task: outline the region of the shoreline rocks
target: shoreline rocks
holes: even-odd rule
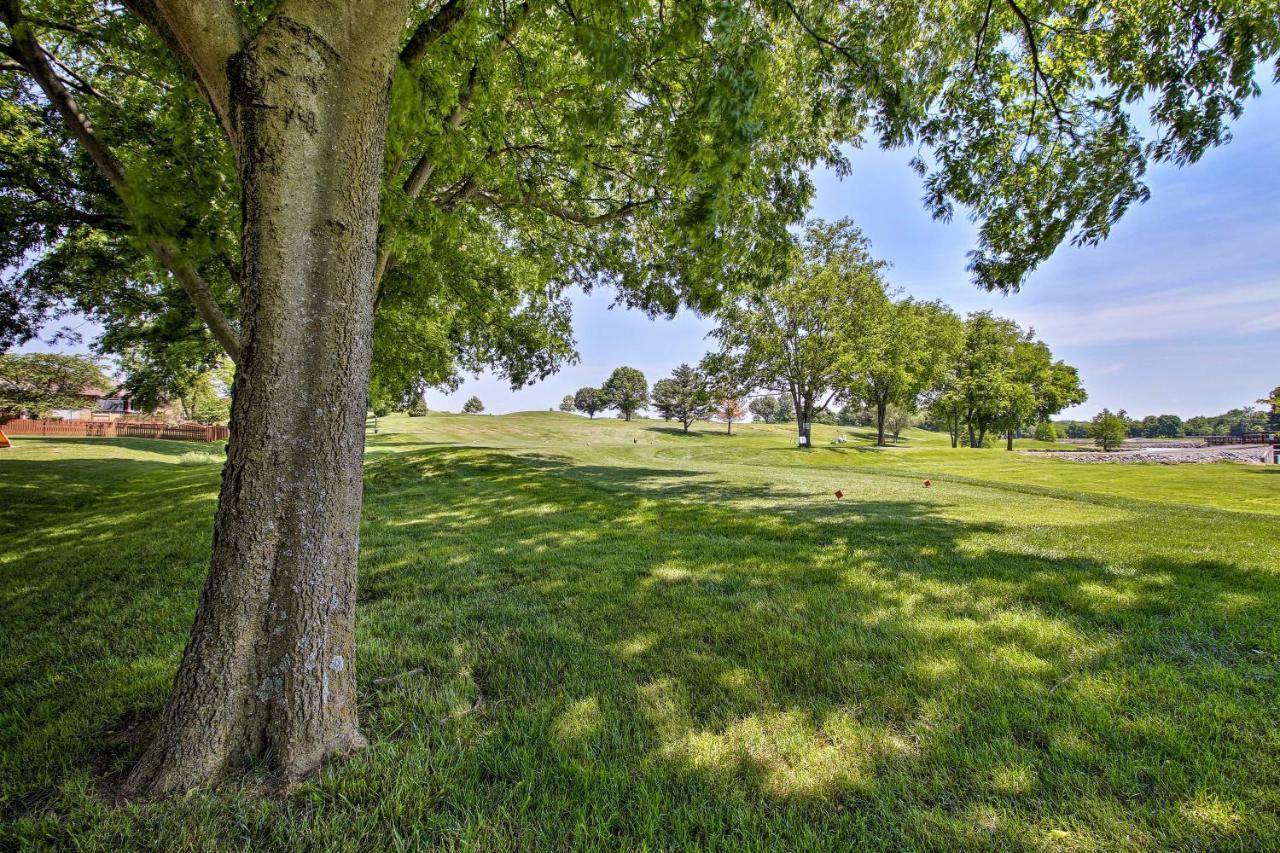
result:
[[[1150,450],[1086,451],[1046,451],[1026,450],[1017,452],[1083,463],[1162,464],[1198,464],[1220,462],[1233,462],[1258,465],[1270,463],[1272,448],[1268,445],[1228,445],[1213,447],[1162,449],[1154,452]]]

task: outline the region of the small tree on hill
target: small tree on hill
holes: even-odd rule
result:
[[[668,378],[659,380],[653,384],[650,404],[664,421],[671,421],[675,415],[675,399],[676,393],[673,380]]]
[[[775,423],[779,406],[779,398],[774,396],[763,396],[753,399],[747,407],[754,420],[768,424]]]
[[[637,369],[623,366],[615,369],[601,389],[607,407],[617,409],[626,421],[630,421],[633,415],[645,405],[648,399],[648,384],[643,374]]]
[[[945,428],[949,435],[952,449],[959,447],[964,420],[965,406],[964,399],[953,376],[941,388],[936,390],[930,395],[927,412],[930,421],[936,426]]]
[[[471,396],[465,403],[463,407],[463,412],[469,414],[478,414],[484,412],[484,406],[481,400],[476,396]]]
[[[849,402],[836,413],[836,425],[851,427],[860,427],[870,425],[874,419],[866,405],[855,402]]]
[[[587,414],[592,420],[595,414],[606,408],[603,392],[599,389],[592,387],[582,387],[573,395],[574,406],[577,411]]]
[[[568,394],[563,397],[558,409],[562,412],[570,413],[575,410],[575,396]]]
[[[425,401],[425,397],[420,393],[416,393],[410,403],[406,411],[409,417],[425,417],[428,413],[428,407]]]
[[[727,424],[727,433],[731,434],[733,421],[741,421],[745,419],[748,411],[740,398],[731,397],[722,401],[717,405],[716,416]]]
[[[1110,451],[1120,447],[1128,435],[1129,421],[1123,409],[1114,414],[1107,409],[1102,409],[1092,420],[1089,431],[1096,444],[1105,451]]]
[[[893,403],[889,403],[886,407],[884,425],[891,435],[895,444],[899,443],[901,431],[914,425],[918,420],[915,412],[906,406]]]
[[[776,412],[774,423],[783,424],[793,423],[796,419],[795,407],[789,395],[783,394],[780,398],[777,413]]]
[[[711,397],[706,378],[700,371],[687,364],[680,364],[669,378],[660,380],[654,384],[652,405],[666,420],[675,419],[680,421],[686,434],[694,421],[707,418],[711,408]]]

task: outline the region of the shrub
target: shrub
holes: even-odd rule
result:
[[[186,466],[200,466],[214,464],[221,464],[224,460],[224,456],[208,451],[190,451],[180,455],[177,461],[179,465]]]
[[[1058,437],[1056,428],[1051,422],[1045,421],[1037,425],[1035,429],[1034,438],[1039,441],[1048,442],[1056,442]]]
[[[1109,451],[1120,447],[1128,435],[1129,427],[1129,421],[1123,409],[1115,414],[1104,408],[1091,422],[1089,431],[1096,444],[1104,450]]]
[[[420,395],[414,398],[407,410],[407,414],[411,417],[422,417],[428,415],[428,408],[423,397]]]

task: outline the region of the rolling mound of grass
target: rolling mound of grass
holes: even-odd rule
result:
[[[0,846],[181,849],[664,848],[829,849],[1271,847],[1280,845],[1280,557],[1278,475],[1250,466],[1090,466],[988,450],[950,450],[944,437],[913,430],[900,448],[873,449],[866,431],[818,426],[814,451],[795,450],[787,427],[699,425],[690,436],[664,423],[530,413],[500,417],[438,415],[383,418],[368,443],[358,664],[368,751],[284,792],[256,767],[220,787],[165,802],[112,807],[110,783],[136,757],[172,679],[206,567],[219,468],[181,460],[211,448],[170,442],[53,439],[21,441],[0,466]],[[853,445],[828,445],[836,433],[855,437]]]

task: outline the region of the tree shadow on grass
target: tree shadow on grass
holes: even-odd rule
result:
[[[712,434],[705,430],[691,428],[691,431],[686,431],[678,426],[661,426],[654,425],[641,427],[644,431],[682,438],[698,438]]]
[[[490,774],[480,799],[499,815],[516,789],[540,804],[525,814],[563,814],[559,795],[527,790],[530,775],[619,811],[611,831],[644,843],[698,842],[660,812],[677,804],[705,824],[728,823],[736,812],[791,816],[759,827],[753,841],[801,845],[809,832],[829,841],[907,846],[947,843],[1041,843],[1062,831],[1081,840],[1241,837],[1275,828],[1259,778],[1275,779],[1276,767],[1257,757],[1275,713],[1277,641],[1269,603],[1277,591],[1276,577],[1220,560],[1173,559],[1124,520],[1090,524],[1090,536],[1115,537],[1125,558],[1049,556],[1035,537],[1020,542],[1004,524],[948,520],[934,503],[906,499],[823,502],[773,486],[710,481],[702,471],[573,465],[553,458],[443,452],[422,455],[370,473],[365,562],[365,658],[371,675],[392,680],[370,696],[370,726],[430,742],[435,727],[472,727],[483,742],[459,759]],[[439,717],[413,718],[401,703],[411,695],[441,702]],[[553,828],[533,819],[507,827],[517,845]],[[1205,806],[1206,792],[1226,790],[1231,801]],[[649,804],[623,783],[662,792]],[[1238,728],[1222,739],[1223,720]]]
[[[118,833],[170,819],[185,827],[238,827],[220,842],[281,847],[305,837],[310,845],[378,845],[380,838],[488,848],[686,846],[831,847],[1242,844],[1274,840],[1277,772],[1269,739],[1277,727],[1277,583],[1261,524],[1177,512],[1140,526],[1124,511],[1093,506],[1072,524],[1038,523],[1066,504],[1031,495],[1003,495],[1025,508],[1026,524],[1014,524],[979,502],[1004,493],[938,494],[898,481],[840,502],[793,484],[737,482],[697,469],[585,465],[547,455],[434,448],[385,456],[369,464],[363,531],[359,662],[364,724],[375,744],[361,758],[330,770],[307,798],[306,823],[293,800],[263,807],[228,794],[169,811],[162,805],[109,817]],[[216,474],[155,472],[172,499],[133,506],[127,516],[85,505],[65,519],[81,536],[49,549],[39,529],[12,536],[1,605],[12,652],[4,669],[4,798],[12,803],[77,772],[115,745],[110,721],[160,707],[186,636],[205,567]],[[74,802],[50,797],[55,838],[77,834]],[[244,820],[266,808],[271,820]]]

